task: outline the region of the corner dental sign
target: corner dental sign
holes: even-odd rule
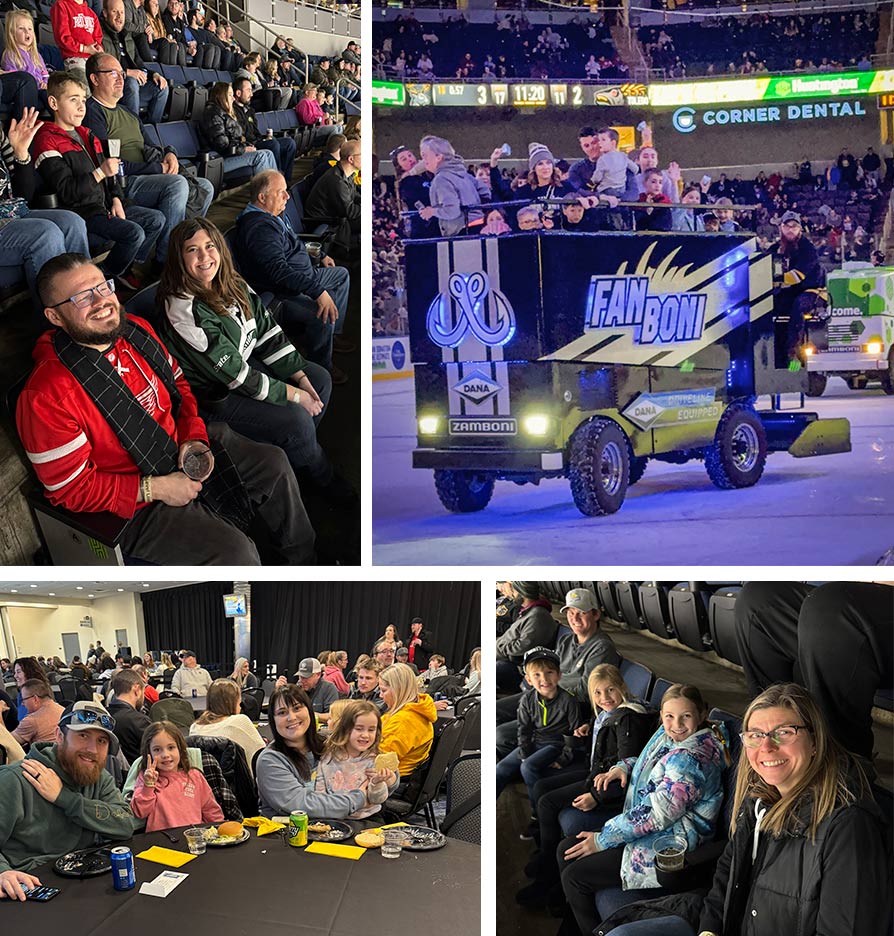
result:
[[[440,293],[432,302],[427,313],[426,322],[429,337],[440,347],[457,348],[467,336],[471,335],[487,348],[505,345],[512,337],[516,327],[515,313],[505,295],[492,287],[486,274],[481,271],[469,274],[453,273],[448,278],[447,293]],[[496,323],[492,325],[488,321],[486,300],[489,295],[491,310],[496,313]]]
[[[647,277],[626,276],[605,278],[595,276],[591,279],[585,316],[585,329],[609,329],[621,327],[633,327],[633,341],[641,345],[668,344],[699,339],[702,335],[708,296],[700,293],[670,293],[662,295],[649,295],[648,289],[650,281]]]

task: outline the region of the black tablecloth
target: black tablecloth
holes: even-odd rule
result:
[[[83,880],[59,877],[48,867],[37,870],[41,883],[62,889],[59,895],[47,903],[7,901],[0,903],[4,932],[56,933],[65,936],[244,936],[356,936],[360,933],[439,936],[480,933],[480,847],[451,839],[445,847],[435,852],[403,852],[398,860],[383,859],[377,850],[370,850],[357,861],[310,854],[282,843],[278,835],[257,838],[253,829],[250,840],[241,846],[211,849],[177,870],[190,874],[166,899],[139,894],[140,883],[154,879],[166,866],[135,858],[137,885],[131,891],[115,892],[110,874]],[[179,845],[173,845],[160,833],[140,834],[129,844],[135,854],[153,845],[187,851],[181,831]],[[432,913],[432,907],[442,907],[444,912]]]

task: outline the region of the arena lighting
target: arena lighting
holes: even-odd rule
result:
[[[549,418],[544,415],[531,415],[524,418],[523,423],[523,427],[526,433],[537,436],[543,436],[547,434],[549,427]]]
[[[433,435],[438,433],[439,420],[437,416],[426,416],[419,419],[419,431],[421,435]]]

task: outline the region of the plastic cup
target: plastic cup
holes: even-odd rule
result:
[[[400,856],[404,839],[404,833],[399,829],[384,830],[384,842],[380,849],[382,857],[390,859],[394,859]]]
[[[683,836],[675,834],[669,834],[657,838],[654,843],[655,861],[657,869],[668,873],[680,871],[684,868],[687,842]]]
[[[200,828],[191,828],[184,831],[189,851],[193,855],[203,855],[206,851],[206,842],[204,829]]]
[[[213,467],[213,458],[209,447],[199,440],[193,440],[188,445],[183,461],[183,473],[192,480],[201,481],[208,477]]]

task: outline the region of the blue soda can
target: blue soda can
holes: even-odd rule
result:
[[[133,856],[130,848],[121,846],[111,849],[111,858],[114,889],[122,891],[132,889],[135,885],[135,870]]]

